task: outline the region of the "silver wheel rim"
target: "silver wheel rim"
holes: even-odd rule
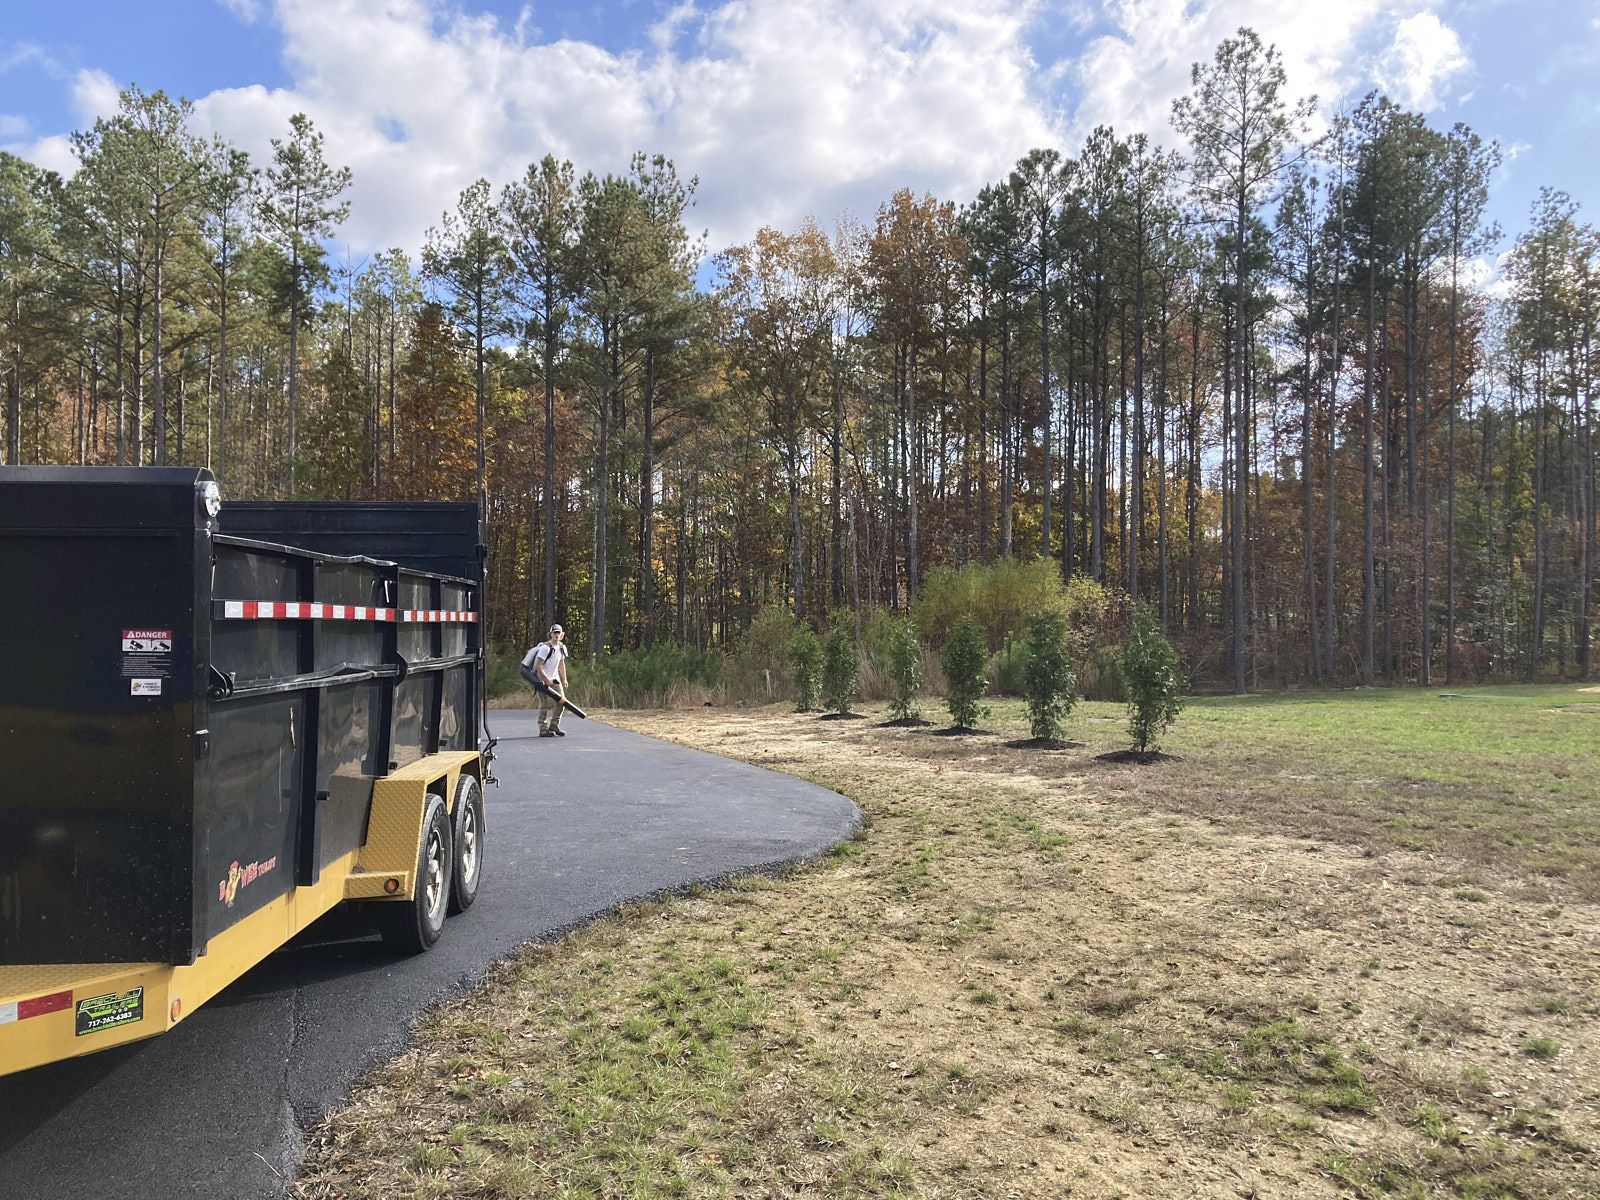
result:
[[[464,790],[459,802],[465,805],[462,816],[461,839],[461,868],[463,889],[469,891],[475,886],[478,869],[479,840],[475,801],[476,788]]]
[[[444,839],[438,827],[430,828],[428,840],[425,894],[426,910],[430,922],[436,922],[443,904],[447,864],[445,860]]]

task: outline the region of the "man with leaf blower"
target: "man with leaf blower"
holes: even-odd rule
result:
[[[520,670],[524,678],[533,686],[539,697],[539,737],[561,737],[566,735],[559,727],[564,710],[569,707],[580,716],[586,715],[564,698],[568,683],[566,662],[570,652],[564,641],[564,630],[560,624],[551,625],[546,639],[532,648],[522,660]]]

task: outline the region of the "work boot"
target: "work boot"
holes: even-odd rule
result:
[[[565,732],[558,727],[553,727],[551,731],[555,736],[562,737],[566,736]]]
[[[542,738],[557,736],[557,731],[549,729],[541,729],[541,730],[538,736]]]

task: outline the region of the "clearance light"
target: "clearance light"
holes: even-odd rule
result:
[[[182,1015],[182,1000],[176,998],[171,1001],[170,1010],[170,1018],[173,1023],[178,1022]]]
[[[384,883],[384,888],[385,892],[391,895],[397,894],[400,889],[400,879],[393,877],[388,877]]]

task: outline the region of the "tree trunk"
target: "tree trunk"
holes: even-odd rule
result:
[[[1002,362],[1000,443],[1001,441],[1000,556],[1005,559],[1013,553],[1013,521],[1015,456],[1013,447],[1015,419],[1012,386],[1012,362],[1009,309],[1003,308],[1001,318],[1001,352]]]
[[[21,439],[20,435],[21,415],[21,391],[23,364],[23,357],[20,345],[13,345],[10,367],[6,374],[6,411],[7,417],[5,462],[12,466],[20,464]]]
[[[1332,358],[1333,364],[1327,403],[1327,440],[1325,450],[1325,559],[1323,652],[1324,656],[1324,678],[1332,683],[1337,677],[1335,612],[1336,564],[1336,521],[1338,486],[1336,445],[1339,425],[1338,401],[1339,387],[1342,377],[1342,263],[1340,257],[1344,240],[1343,189],[1340,193],[1333,267]]]
[[[1134,405],[1132,483],[1133,494],[1131,508],[1129,538],[1127,545],[1130,599],[1136,607],[1139,600],[1140,543],[1143,523],[1145,442],[1144,389],[1144,234],[1142,224],[1136,231],[1139,248],[1135,264],[1134,331]]]
[[[1170,407],[1168,400],[1170,394],[1168,368],[1170,312],[1163,311],[1161,315],[1162,340],[1160,348],[1159,369],[1161,385],[1157,392],[1157,418],[1156,429],[1158,472],[1158,576],[1160,620],[1163,633],[1170,632],[1169,554],[1167,522],[1168,470],[1166,446],[1166,431]]]
[[[1039,231],[1039,265],[1040,339],[1043,416],[1043,502],[1040,556],[1048,560],[1051,555],[1053,473],[1052,468],[1053,404],[1050,351],[1048,223],[1041,219]]]
[[[908,444],[907,463],[907,595],[908,607],[915,601],[920,580],[919,535],[919,478],[917,458],[914,448],[916,433],[916,408],[917,352],[914,342],[909,349],[906,385],[907,435]]]
[[[1579,654],[1582,678],[1587,681],[1593,677],[1593,613],[1596,587],[1597,517],[1595,421],[1592,383],[1584,388],[1585,425],[1584,450],[1586,485],[1586,507],[1583,549],[1580,558],[1581,597]],[[1586,332],[1584,359],[1589,362],[1588,336]]]
[[[133,369],[135,397],[133,431],[133,465],[144,466],[145,387],[143,350],[144,346],[144,296],[142,288],[135,295],[133,314],[134,343],[133,348]]]
[[[842,372],[836,356],[833,366],[832,429],[830,461],[831,475],[830,509],[831,523],[831,550],[830,554],[831,594],[832,603],[837,606],[843,602],[843,525],[842,502],[843,479],[842,466],[844,435],[844,408]]]
[[[163,355],[163,255],[158,243],[154,258],[152,335],[152,401],[154,408],[154,464],[160,466],[166,465],[168,447],[166,409],[164,398]],[[161,219],[159,198],[156,202],[155,220],[158,228]]]
[[[1233,669],[1235,694],[1246,693],[1246,649],[1245,645],[1246,601],[1244,585],[1246,498],[1249,484],[1248,433],[1250,402],[1248,384],[1248,349],[1246,229],[1247,216],[1245,195],[1241,190],[1237,203],[1237,222],[1236,255],[1237,259],[1236,326],[1238,363],[1235,382],[1238,408],[1234,431],[1236,442],[1235,450],[1234,529],[1232,552],[1233,568]]]
[[[485,438],[485,296],[481,284],[474,290],[474,352],[476,419],[475,425],[476,443],[475,450],[476,482],[475,499],[479,507],[480,519],[487,518],[487,500],[485,488],[486,461]]]
[[[216,437],[216,475],[220,486],[226,487],[229,362],[227,354],[228,306],[227,281],[228,277],[227,260],[228,250],[225,242],[220,259],[218,374],[217,384],[218,408],[219,412]]]
[[[1375,591],[1374,500],[1374,446],[1373,391],[1375,340],[1375,254],[1373,248],[1368,247],[1369,267],[1365,367],[1363,394],[1364,458],[1363,499],[1363,682],[1370,687],[1375,681],[1374,611]]]
[[[798,416],[796,399],[791,395],[788,401],[789,421],[785,455],[791,547],[791,567],[794,611],[797,618],[805,616],[803,540],[799,501],[800,487],[799,449],[797,428]]]
[[[655,642],[654,551],[653,527],[655,499],[653,440],[655,420],[655,360],[654,347],[646,349],[645,377],[642,398],[642,442],[640,526],[641,550],[640,606],[643,625],[643,644],[646,649],[653,648]]]
[[[983,311],[984,324],[979,343],[978,430],[978,481],[979,503],[978,526],[978,556],[980,561],[989,562],[989,542],[991,519],[988,469],[989,465],[988,384],[989,366],[988,362],[989,340],[987,321],[987,305]]]
[[[556,543],[555,458],[555,402],[554,369],[557,347],[551,308],[547,306],[545,316],[545,330],[543,362],[544,389],[543,503],[544,591],[543,597],[545,630],[557,622],[556,609],[556,570],[557,566]]]
[[[1302,371],[1302,473],[1304,520],[1304,557],[1307,606],[1307,621],[1310,637],[1310,652],[1313,677],[1320,682],[1323,678],[1319,623],[1319,605],[1315,564],[1315,537],[1314,440],[1315,428],[1313,398],[1313,331],[1314,293],[1313,248],[1308,242],[1305,279],[1306,325]]]
[[[292,256],[290,284],[290,309],[288,379],[288,455],[287,472],[289,497],[293,498],[296,493],[295,482],[297,447],[298,391],[298,338],[300,287],[300,258],[297,244]]]

